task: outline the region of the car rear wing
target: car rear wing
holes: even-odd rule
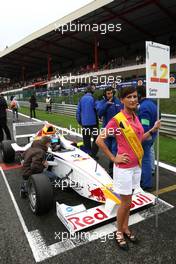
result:
[[[45,122],[27,122],[13,123],[13,136],[16,143],[17,139],[22,138],[28,138],[28,142],[29,140],[29,138],[35,136],[36,132],[34,133],[22,134],[18,134],[17,136],[17,127],[28,127],[35,126],[44,125],[46,124],[46,120]]]

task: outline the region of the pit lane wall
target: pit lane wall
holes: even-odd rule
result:
[[[168,114],[161,114],[161,126],[160,133],[171,136],[176,136],[176,115]],[[64,115],[74,116],[75,118],[76,113],[77,105],[52,103],[52,112]],[[38,109],[41,110],[45,110],[46,108],[46,104],[41,102],[39,102],[38,105]],[[28,107],[29,109],[29,102],[25,101],[20,101],[20,106]]]

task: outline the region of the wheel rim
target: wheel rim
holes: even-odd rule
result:
[[[36,201],[37,203],[36,193],[35,189],[32,183],[31,184],[29,190],[29,198],[31,206],[33,210],[36,208]]]

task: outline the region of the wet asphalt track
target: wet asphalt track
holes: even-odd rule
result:
[[[108,239],[104,242],[100,239],[85,243],[84,245],[84,241],[73,239],[74,248],[67,250],[70,246],[67,241],[63,244],[62,253],[56,256],[47,259],[41,262],[44,263],[109,263],[135,264],[138,263],[176,263],[176,210],[175,207],[156,216],[146,217],[146,220],[140,222],[133,225],[133,229],[138,233],[140,240],[138,245],[129,244],[130,248],[128,252],[124,252],[119,250],[114,239]],[[33,255],[27,239],[24,232],[4,181],[2,175],[0,175],[0,261],[1,264],[12,263],[35,263]],[[4,171],[8,182],[19,208],[28,231],[35,234],[37,229],[45,243],[44,247],[60,243],[61,237],[57,234],[67,232],[65,228],[56,216],[54,205],[52,210],[46,216],[37,217],[32,214],[29,208],[28,201],[19,199],[19,187],[21,179],[20,172],[20,168],[16,169],[9,169]],[[88,207],[96,206],[95,203],[79,196],[71,190],[60,191],[59,189],[56,193],[55,199],[68,204],[73,205],[83,203]],[[176,173],[171,172],[164,169],[160,168],[160,188],[167,187],[176,184]],[[160,198],[174,206],[176,205],[176,191],[171,191],[160,195]],[[104,158],[102,164],[106,167],[107,162]],[[28,120],[21,116],[20,121]],[[146,215],[150,213],[150,209],[148,209]],[[158,226],[156,228],[156,221]]]

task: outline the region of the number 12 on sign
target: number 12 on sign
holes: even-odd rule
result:
[[[158,78],[157,66],[158,67],[157,63],[153,62],[155,63],[151,64],[151,69],[153,73],[153,75],[150,79],[151,82],[157,82],[164,83],[168,83],[168,77],[167,79],[168,72],[168,68],[166,64],[161,64],[160,67],[161,74]]]

